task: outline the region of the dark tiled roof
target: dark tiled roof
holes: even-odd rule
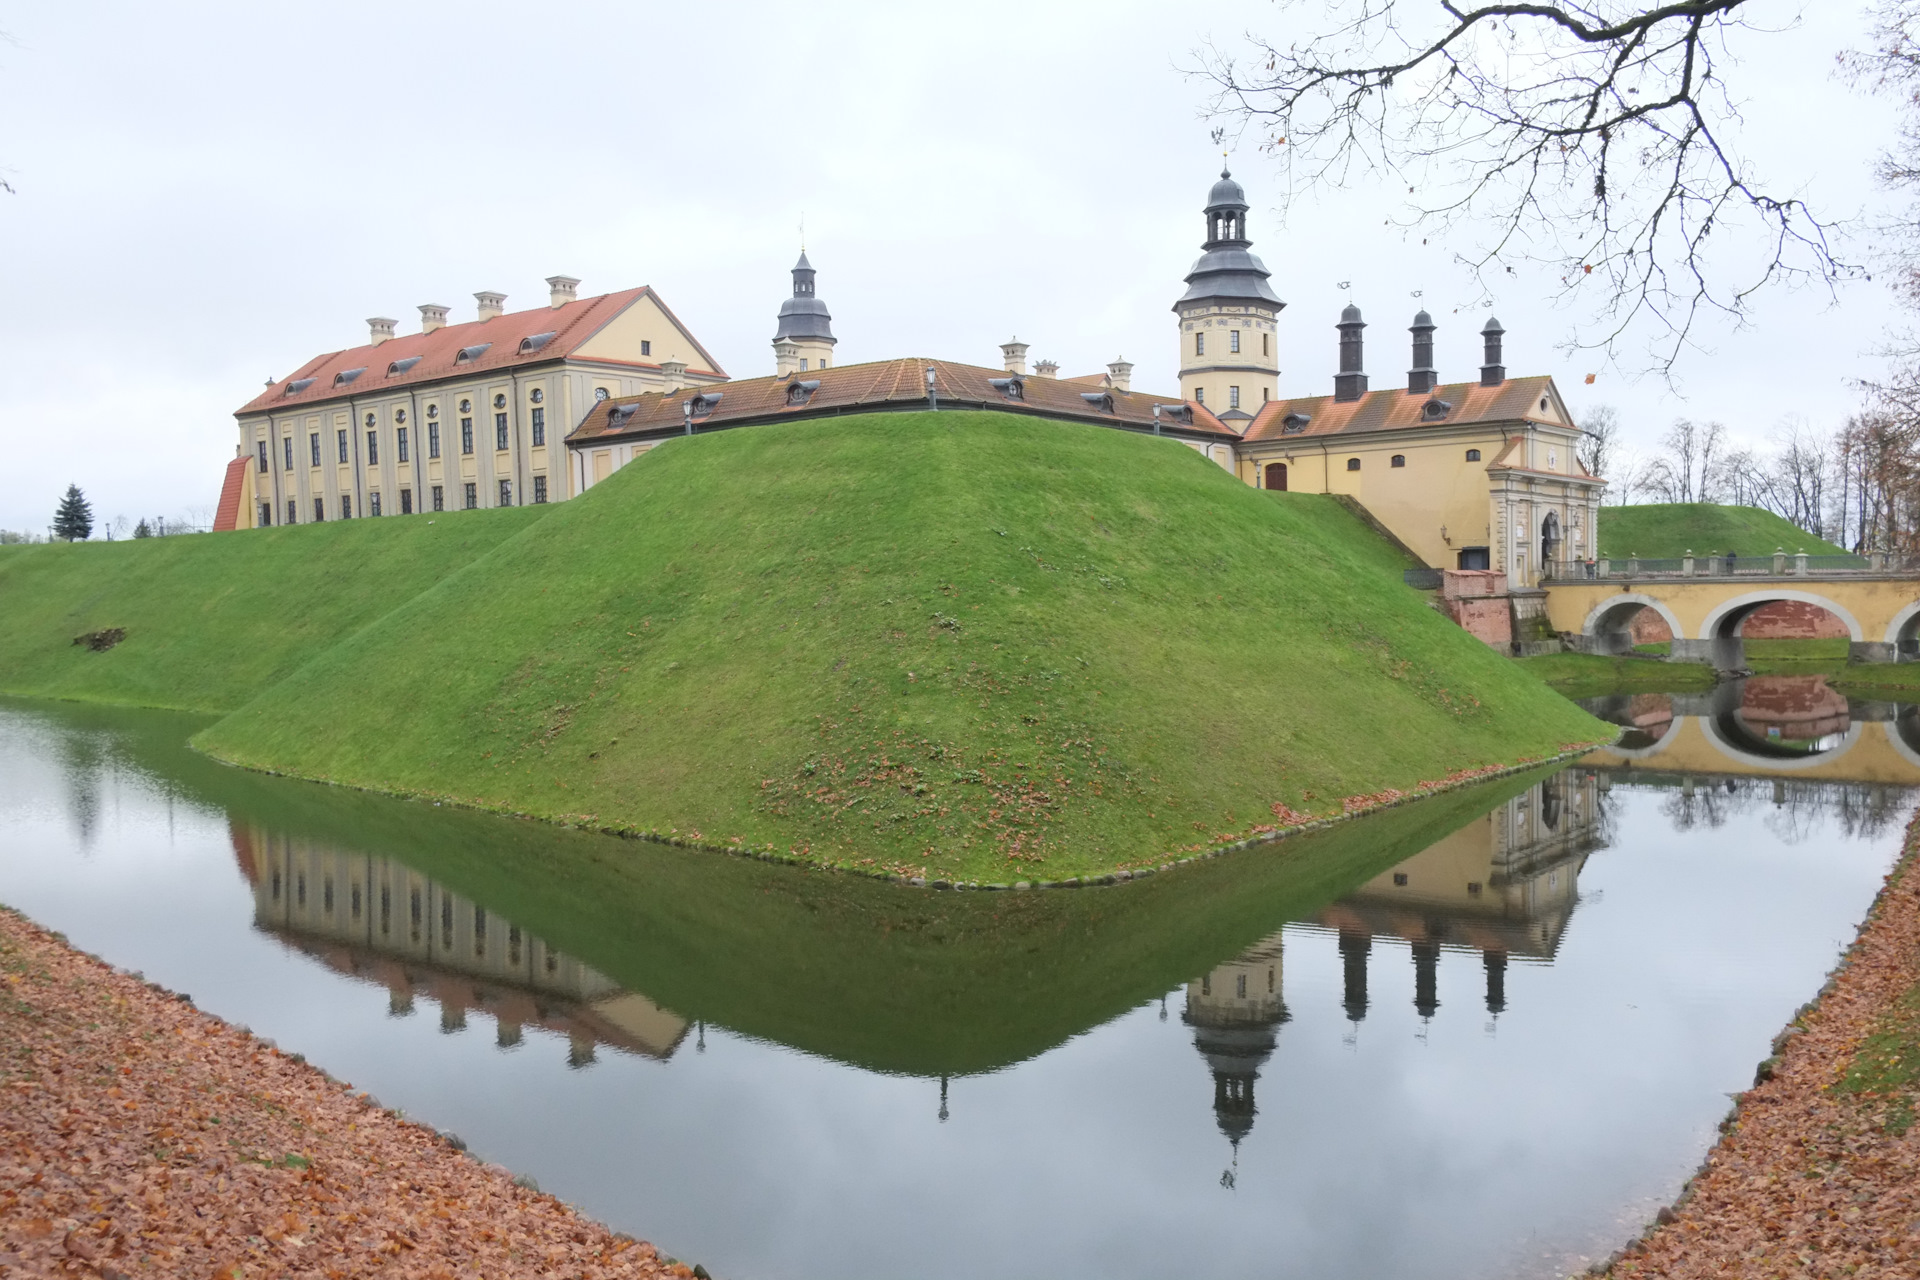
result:
[[[1191,426],[1176,423],[1170,413],[1163,421],[1163,430],[1173,434],[1234,439],[1238,436],[1204,408],[1170,397],[1131,392],[1086,391],[1087,384],[1029,375],[1022,379],[1022,398],[1014,399],[992,383],[1011,377],[1006,371],[939,360],[907,358],[778,377],[767,377],[610,400],[597,405],[567,438],[568,445],[683,429],[683,403],[697,395],[720,396],[711,412],[695,417],[696,428],[703,429],[873,409],[914,409],[927,405],[926,368],[933,368],[941,408],[986,408],[1152,431],[1155,422],[1154,407],[1191,413]],[[803,386],[810,381],[819,384],[808,393]]]
[[[1249,442],[1444,426],[1543,420],[1537,409],[1539,400],[1550,392],[1551,377],[1510,378],[1491,388],[1474,383],[1444,384],[1425,394],[1408,394],[1403,386],[1373,390],[1353,401],[1337,402],[1332,395],[1273,401],[1263,406],[1243,437]],[[1426,419],[1423,408],[1431,398],[1446,402],[1452,407],[1443,418]],[[1302,431],[1285,432],[1283,419],[1297,412],[1311,419]]]
[[[643,287],[572,301],[558,308],[546,306],[478,321],[447,325],[432,332],[411,334],[316,357],[285,379],[278,380],[236,412],[242,414],[320,403],[350,394],[376,395],[388,389],[565,358],[595,335],[608,322],[642,297],[649,296],[677,327],[678,319],[650,287]],[[726,377],[717,362],[689,335],[695,352],[706,367],[688,369],[696,377]],[[336,385],[336,375],[362,368],[367,372],[346,384]],[[460,351],[485,345],[476,358],[458,362]],[[418,357],[417,362],[387,377],[390,366]],[[526,340],[551,334],[547,339],[522,352]],[[306,383],[290,392],[290,385]]]

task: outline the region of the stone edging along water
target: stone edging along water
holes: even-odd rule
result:
[[[781,852],[773,846],[705,843],[674,833],[548,818],[509,809],[454,800],[424,793],[342,783],[241,764],[208,755],[221,763],[254,772],[454,808],[486,813],[613,836],[815,870],[834,871],[916,888],[940,890],[1020,891],[1105,887],[1146,878],[1196,862],[1330,828],[1335,824],[1472,785],[1571,760],[1607,742],[1566,743],[1558,753],[1540,757],[1523,757],[1515,762],[1459,770],[1438,781],[1424,782],[1406,791],[1391,789],[1343,801],[1343,812],[1275,828],[1259,829],[1240,839],[1200,848],[1190,846],[1157,865],[1055,881],[980,882],[927,878]]]

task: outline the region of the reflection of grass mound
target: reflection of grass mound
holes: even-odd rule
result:
[[[327,653],[200,737],[207,749],[241,763],[547,816],[800,851],[816,858],[987,880],[1056,879],[1148,860],[1271,820],[1276,803],[1302,812],[1337,810],[1343,799],[1602,736],[1592,721],[1432,611],[1401,583],[1392,552],[1328,498],[1252,491],[1174,441],[992,413],[869,414],[675,440]]]
[[[1599,552],[1617,559],[1633,555],[1645,558],[1677,558],[1691,551],[1699,556],[1732,551],[1741,557],[1770,557],[1778,547],[1791,555],[1803,549],[1810,555],[1837,555],[1844,551],[1772,513],[1758,508],[1704,503],[1646,504],[1601,507],[1599,521]]]

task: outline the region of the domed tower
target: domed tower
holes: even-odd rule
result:
[[[1206,1060],[1214,1079],[1214,1108],[1218,1127],[1234,1146],[1251,1130],[1255,1116],[1254,1085],[1259,1072],[1275,1048],[1277,1029],[1290,1018],[1281,991],[1282,938],[1278,933],[1188,985],[1183,1020],[1194,1029],[1195,1047]]]
[[[1267,282],[1270,274],[1258,257],[1251,253],[1245,218],[1249,207],[1242,188],[1225,168],[1212,188],[1205,211],[1207,234],[1202,253],[1185,279],[1189,287],[1173,308],[1180,321],[1180,380],[1182,397],[1205,404],[1216,415],[1230,422],[1252,417],[1263,403],[1277,395],[1277,315],[1284,305]]]
[[[773,340],[776,357],[776,374],[780,376],[828,368],[832,362],[832,351],[837,342],[832,333],[830,312],[815,292],[815,271],[803,250],[792,272],[794,293],[779,308],[777,332]]]

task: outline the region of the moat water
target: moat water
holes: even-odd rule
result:
[[[1566,769],[1503,781],[1129,886],[1045,893],[937,893],[585,835],[238,772],[187,751],[191,717],[0,701],[0,901],[307,1058],[600,1218],[726,1280],[846,1277],[1539,1277],[1568,1274],[1624,1243],[1694,1170],[1776,1031],[1820,986],[1891,865],[1920,784],[1920,721],[1911,707],[1846,701],[1816,681],[1752,681],[1704,695],[1642,695],[1591,704],[1624,728],[1622,743]]]

